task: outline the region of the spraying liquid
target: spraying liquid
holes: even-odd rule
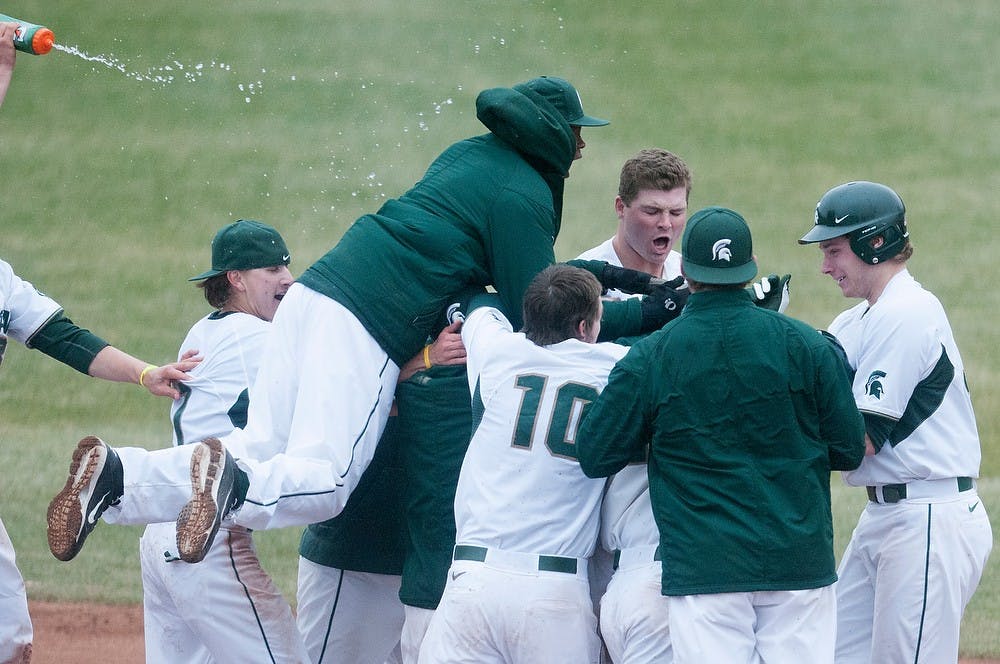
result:
[[[89,62],[98,63],[121,73],[127,77],[136,80],[157,83],[163,85],[172,83],[179,78],[192,82],[203,75],[205,67],[222,69],[228,71],[230,66],[223,63],[212,62],[207,65],[199,63],[192,66],[186,66],[177,60],[154,69],[150,69],[144,72],[130,70],[127,63],[115,57],[101,54],[93,55],[83,51],[76,46],[57,44],[53,47],[58,51],[75,56]]]
[[[48,53],[53,48],[55,41],[54,34],[49,28],[20,20],[0,13],[0,22],[9,22],[18,24],[13,40],[15,49],[31,54],[40,55]]]

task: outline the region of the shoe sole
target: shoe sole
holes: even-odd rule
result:
[[[214,496],[216,483],[225,471],[225,452],[219,439],[210,438],[196,445],[192,453],[191,468],[192,497],[179,514],[176,525],[176,541],[179,557],[184,561],[190,563],[200,562],[205,556],[220,526],[219,514],[221,505],[228,501],[228,496]]]
[[[88,487],[92,479],[100,473],[107,457],[105,444],[100,438],[89,436],[80,440],[73,456],[67,480],[63,488],[50,502],[47,512],[47,537],[50,550],[54,557],[62,561],[68,561],[75,557],[82,547],[86,535],[81,536],[86,516],[83,511],[87,510],[80,500],[81,493]]]

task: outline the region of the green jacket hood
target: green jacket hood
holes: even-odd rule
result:
[[[571,127],[557,108],[541,95],[521,84],[510,88],[497,87],[485,90],[479,94],[476,101],[477,117],[496,137],[513,147],[544,179],[552,192],[555,215],[555,226],[557,236],[560,228],[565,180],[576,153],[576,138]]]
[[[485,90],[479,94],[476,101],[477,117],[493,134],[513,147],[541,174],[553,174],[566,178],[576,152],[576,139],[571,127],[559,111],[547,99],[522,85],[511,88],[493,88]]]

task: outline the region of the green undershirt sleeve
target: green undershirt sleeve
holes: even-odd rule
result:
[[[76,325],[68,318],[60,313],[36,332],[26,345],[30,348],[34,348],[82,373],[87,374],[92,361],[101,350],[109,345],[107,341]]]
[[[871,413],[862,413],[865,424],[865,429],[874,447],[877,453],[888,440],[892,429],[896,426],[896,421],[889,418]]]

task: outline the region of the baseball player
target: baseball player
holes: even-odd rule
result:
[[[344,509],[337,517],[307,527],[302,534],[299,550],[297,593],[297,622],[312,663],[345,661],[361,664],[400,664],[399,644],[404,615],[399,595],[404,553],[404,530],[402,520],[402,493],[406,478],[400,463],[401,448],[406,442],[397,416],[390,416],[373,458]]]
[[[144,589],[146,650],[150,661],[223,661],[232,656],[234,643],[244,644],[239,656],[246,661],[323,661],[325,656],[382,664],[399,639],[402,613],[398,597],[399,576],[371,572],[379,554],[361,547],[393,540],[392,531],[380,538],[365,534],[356,522],[371,505],[369,490],[385,478],[367,474],[356,501],[349,501],[341,520],[316,525],[304,534],[299,584],[298,626],[305,640],[304,646],[287,603],[259,565],[248,529],[226,523],[202,566],[186,565],[176,555],[175,525],[171,522],[190,496],[190,467],[202,446],[186,444],[245,425],[250,386],[256,374],[269,321],[290,284],[287,248],[277,231],[259,222],[242,220],[221,229],[213,241],[212,268],[197,277],[208,301],[219,309],[194,325],[181,348],[196,344],[206,349],[206,360],[191,382],[185,383],[171,413],[175,447],[156,451],[127,447],[111,448],[95,437],[86,437],[77,447],[65,487],[51,500],[48,521],[50,547],[57,558],[67,561],[77,554],[100,516],[112,524],[149,524],[141,542]],[[429,361],[443,365],[464,361],[464,350],[453,328],[447,328],[433,344],[402,366],[401,377],[408,377]],[[392,451],[391,437],[378,450]],[[374,471],[383,467],[377,451]],[[205,588],[212,589],[211,601],[206,601]],[[330,531],[340,536],[331,543]],[[366,519],[366,528],[378,522]]]
[[[404,551],[410,538],[431,535],[421,529],[439,530],[442,526],[438,521],[411,520],[404,512],[404,495],[409,499],[412,485],[431,483],[436,494],[442,493],[438,467],[451,458],[444,446],[448,438],[447,423],[455,424],[454,416],[445,421],[425,420],[414,415],[433,417],[442,413],[435,399],[425,398],[423,391],[411,406],[410,382],[426,387],[429,375],[457,371],[464,377],[465,352],[457,322],[443,328],[433,342],[401,368],[394,409],[400,413],[391,415],[373,458],[344,509],[337,517],[307,527],[301,537],[297,597],[297,622],[313,664],[332,661],[347,661],[359,664],[396,664],[405,660],[400,644],[404,621],[403,591]],[[459,423],[468,423],[470,417],[467,383],[463,383],[464,408]],[[415,447],[425,447],[431,456],[414,461],[407,458]],[[418,561],[407,561],[412,575]]]
[[[666,595],[674,662],[832,662],[835,623],[834,562],[829,482],[830,468],[855,468],[863,455],[863,426],[851,396],[845,368],[833,345],[807,325],[755,305],[743,287],[757,272],[749,229],[740,214],[712,206],[690,216],[682,240],[682,271],[692,292],[680,317],[634,345],[611,373],[606,388],[578,432],[580,466],[589,477],[607,476],[648,455],[649,496],[659,533],[662,593]]]
[[[646,463],[642,460],[630,464],[609,478],[601,510],[601,546],[594,554],[590,571],[592,592],[599,601],[599,624],[604,643],[612,662],[671,662],[672,658],[666,600],[660,592],[660,566],[656,552],[659,538],[649,499]],[[655,148],[642,150],[625,162],[620,173],[618,193],[613,203],[619,224],[613,237],[580,255],[578,259],[599,260],[669,280],[680,276],[681,255],[673,248],[682,235],[686,221],[692,179],[689,169],[682,159],[667,150]],[[623,299],[631,295],[613,288],[605,293],[606,298]]]
[[[833,278],[846,298],[861,298],[861,302],[837,316],[829,328],[843,345],[854,374],[853,395],[865,421],[867,452],[859,468],[842,474],[847,485],[866,487],[869,499],[841,561],[837,591],[837,662],[957,662],[962,613],[978,584],[992,546],[991,526],[975,485],[981,457],[977,428],[962,359],[941,302],[914,279],[906,266],[912,253],[903,201],[891,188],[862,180],[831,188],[817,203],[814,226],[799,243],[818,243],[823,255],[821,271]]]
[[[146,520],[141,514],[164,501],[155,455],[142,448],[109,448],[95,437],[83,438],[75,452],[66,485],[51,501],[48,518],[49,543],[55,557],[65,560],[74,557],[83,543],[78,528],[93,527],[104,503],[111,503],[102,516],[112,524],[149,523],[139,543],[143,585],[145,651],[148,662],[206,662],[239,660],[249,662],[302,662],[309,661],[289,605],[259,562],[249,529],[226,523],[202,565],[183,564],[176,553],[175,532],[176,503],[163,519]],[[287,266],[291,258],[281,235],[270,226],[253,220],[240,220],[219,229],[212,242],[212,268],[192,278],[215,310],[194,324],[181,345],[181,352],[198,347],[206,358],[180,387],[181,396],[170,407],[174,445],[189,456],[192,443],[245,426],[250,387],[256,375],[269,322],[293,280]],[[98,490],[107,487],[111,494],[100,501]]]
[[[397,398],[400,425],[408,432],[406,444],[402,446],[401,454],[408,476],[404,500],[407,545],[399,596],[404,605],[404,619],[401,647],[404,664],[416,664],[422,642],[432,617],[442,597],[455,543],[455,494],[461,466],[470,441],[472,424],[471,402],[466,366],[432,366],[398,385]]]
[[[207,465],[196,469],[197,485],[178,520],[178,554],[187,561],[199,561],[222,519],[231,513],[237,523],[256,529],[300,525],[329,518],[339,513],[372,455],[388,415],[401,364],[420,351],[441,309],[470,287],[494,286],[502,302],[517,303],[529,279],[553,260],[552,244],[558,231],[563,186],[570,164],[584,146],[579,126],[605,123],[584,115],[576,89],[561,79],[541,77],[510,88],[495,88],[479,94],[477,111],[492,133],[457,143],[432,164],[422,180],[400,198],[388,201],[378,213],[357,220],[331,251],[309,268],[287,294],[275,318],[260,372],[262,389],[256,391],[246,427],[226,437],[223,449],[198,452]],[[609,303],[604,312],[611,337],[658,327],[677,313],[663,306],[675,293],[662,291],[639,303]],[[232,456],[241,457],[239,471],[248,477],[248,486],[233,484]],[[248,441],[270,453],[258,461],[245,455]]]
[[[406,664],[416,664],[424,636],[443,594],[456,540],[455,525],[455,493],[462,462],[470,441],[470,429],[468,377],[464,367],[435,367],[417,374],[397,387],[400,424],[409,433],[402,451],[405,467],[409,469],[406,493],[406,519],[408,542],[400,593],[404,605],[405,617],[401,641],[403,660]],[[583,261],[584,266],[603,276],[607,264],[601,261]],[[637,274],[623,270],[631,276],[614,280],[616,288],[623,281],[636,281]]]
[[[179,393],[171,382],[191,378],[187,373],[201,360],[184,355],[178,363],[155,367],[123,352],[86,330],[80,328],[64,315],[61,307],[55,301],[39,292],[28,282],[19,278],[8,263],[0,259],[0,365],[10,337],[52,357],[83,373],[110,381],[139,383],[155,395],[177,397]],[[22,577],[16,567],[14,550],[3,525],[0,521],[0,661],[26,661],[30,656],[32,631]]]
[[[642,661],[671,662],[672,656],[666,600],[660,592],[659,538],[650,503],[645,459],[632,462],[609,478],[601,512],[601,545],[590,560],[591,589],[599,603],[601,633],[610,658],[615,662]],[[613,204],[619,221],[614,237],[580,255],[578,259],[604,261],[613,266],[623,267],[666,280],[675,280],[681,276],[681,254],[673,248],[684,232],[692,180],[690,170],[681,158],[667,150],[654,148],[642,150],[625,162],[620,173],[618,194]],[[788,277],[775,281],[773,275],[754,284],[753,299],[758,305],[783,311],[788,303]],[[618,289],[607,289],[604,296],[613,300],[637,296]]]
[[[588,271],[558,264],[539,273],[524,295],[524,331],[516,334],[501,310],[487,306],[472,310],[461,329],[468,356],[469,386],[473,397],[474,433],[460,473],[455,500],[456,544],[446,588],[424,638],[419,661],[424,664],[451,662],[598,662],[599,643],[587,579],[587,562],[596,541],[603,481],[585,478],[576,460],[575,441],[577,427],[604,384],[611,368],[627,349],[620,345],[596,342],[600,329],[601,285]]]

